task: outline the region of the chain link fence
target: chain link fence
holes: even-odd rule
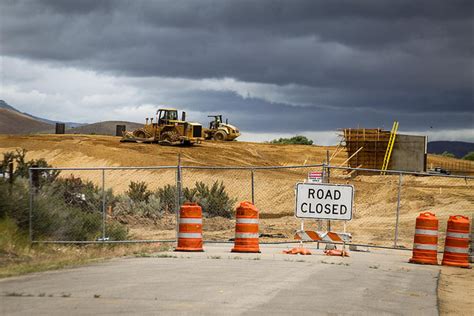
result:
[[[394,171],[387,171],[383,176],[380,170],[374,170],[327,166],[321,164],[305,166],[233,167],[207,167],[181,166],[126,168],[122,167],[94,168],[30,168],[30,237],[33,242],[137,242],[172,241],[176,239],[177,219],[180,204],[186,201],[198,202],[204,210],[203,234],[205,241],[230,241],[234,235],[235,222],[234,217],[236,207],[243,200],[254,202],[260,212],[260,224],[261,242],[293,242],[295,232],[300,226],[300,220],[294,217],[296,183],[306,181],[309,172],[323,171],[327,182],[338,184],[352,184],[355,189],[355,200],[352,220],[348,222],[305,220],[305,229],[324,231],[330,226],[331,231],[346,231],[352,234],[354,244],[384,247],[411,248],[415,226],[415,220],[420,212],[430,211],[436,214],[440,220],[440,251],[443,245],[448,215],[462,214],[470,217],[474,216],[474,177],[437,175]]]

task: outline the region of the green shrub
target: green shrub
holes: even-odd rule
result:
[[[160,206],[161,204],[160,211],[168,213],[172,213],[176,212],[177,200],[177,187],[174,185],[166,185],[165,187],[161,188],[158,189],[154,194],[160,201]]]
[[[61,196],[67,206],[78,207],[87,212],[101,211],[103,198],[101,190],[92,181],[84,180],[71,174],[68,178],[58,178],[52,185],[53,191],[49,193],[54,196]],[[106,198],[109,201],[113,199],[111,191],[108,190]]]
[[[121,224],[116,222],[111,222],[113,223],[107,223],[106,228],[106,236],[111,240],[127,240],[128,238],[128,232],[129,234],[127,227]]]
[[[148,201],[142,201],[136,202],[126,195],[119,196],[116,200],[113,210],[115,216],[126,215],[132,215],[145,217],[152,218],[160,218],[164,212],[162,204],[160,198],[154,194],[149,197]]]
[[[291,138],[281,138],[270,141],[270,143],[275,144],[289,144],[308,145],[312,145],[313,143],[313,141],[308,139],[307,137],[299,135],[298,135]]]
[[[25,149],[19,149],[14,152],[7,152],[3,154],[3,158],[2,162],[0,166],[0,172],[8,172],[8,165],[13,162],[16,166],[13,176],[15,178],[22,178],[29,179],[29,168],[36,166],[40,168],[52,168],[43,158],[35,160],[26,161],[25,157],[27,152]],[[39,173],[37,186],[40,187],[46,183],[50,183],[54,181],[59,175],[61,171],[55,170],[42,170],[37,172]]]
[[[14,220],[20,229],[27,229],[29,226],[29,199],[28,180],[19,178],[21,179],[16,179],[12,185],[4,181],[0,181],[0,218],[8,217]]]
[[[48,172],[40,173],[39,180],[39,186],[34,193],[32,219],[33,239],[38,240],[95,240],[102,235],[102,191],[90,181],[84,181],[80,178],[72,176],[63,179],[58,178],[59,172]],[[17,153],[6,153],[3,158],[2,167],[17,158],[16,163],[15,177],[12,184],[0,180],[0,219],[13,221],[18,228],[26,234],[29,227],[30,210],[29,197],[28,169],[30,165],[37,164],[43,167],[49,166],[44,159],[25,161],[25,151],[17,151]],[[109,237],[116,240],[127,238],[128,233],[125,227],[117,222],[108,223],[107,233],[111,233]],[[106,199],[112,203],[116,200],[111,190],[106,190]]]
[[[474,161],[474,151],[471,151],[462,158],[464,160]]]
[[[182,190],[185,200],[198,203],[202,208],[204,215],[208,217],[222,216],[223,217],[231,218],[234,212],[233,209],[236,200],[230,198],[225,189],[223,182],[215,181],[211,187],[202,182],[196,182],[195,188]]]
[[[129,185],[129,189],[126,193],[131,200],[135,202],[144,202],[142,201],[148,202],[149,197],[152,193],[148,188],[147,184],[144,182],[136,182],[132,181]]]

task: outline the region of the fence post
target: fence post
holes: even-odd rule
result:
[[[254,169],[251,169],[251,194],[252,204],[255,205],[255,199],[254,182]]]
[[[105,169],[102,169],[102,241],[106,241],[106,201],[105,182]]]
[[[399,223],[400,207],[401,195],[402,181],[402,177],[403,177],[402,173],[399,173],[398,189],[397,200],[396,219],[395,227],[394,244],[394,248],[397,248],[399,229]]]
[[[176,173],[176,179],[177,195],[176,200],[177,198],[176,209],[176,243],[178,242],[179,224],[179,215],[181,203],[182,180],[181,157],[180,153],[178,154],[178,159]]]
[[[31,168],[28,169],[29,175],[29,222],[29,239],[31,244],[33,241],[33,227],[32,225],[33,201],[34,190],[33,185],[33,172]]]

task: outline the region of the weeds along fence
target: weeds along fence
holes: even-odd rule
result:
[[[355,188],[355,199],[353,219],[346,223],[346,231],[352,234],[354,244],[382,247],[411,249],[416,218],[420,212],[429,211],[435,213],[440,220],[440,250],[442,250],[448,216],[462,214],[472,218],[474,214],[474,177],[439,175],[393,171],[388,171],[382,176],[380,170],[359,169],[321,165],[299,166],[237,167],[203,167],[191,166],[76,168],[30,168],[30,193],[29,224],[31,241],[35,242],[90,243],[119,242],[172,242],[176,240],[177,218],[180,204],[186,201],[196,202],[204,209],[203,236],[206,241],[229,242],[234,237],[235,219],[235,209],[239,202],[246,200],[254,202],[260,212],[260,228],[261,242],[292,242],[301,222],[294,217],[296,183],[305,181],[309,172],[323,171],[327,182],[339,184],[352,184]],[[341,222],[314,221],[305,220],[305,229],[320,230],[342,231],[345,225]]]

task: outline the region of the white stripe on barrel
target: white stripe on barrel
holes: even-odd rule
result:
[[[178,233],[178,237],[181,238],[186,238],[195,239],[202,238],[202,234],[200,233],[180,233],[182,232]]]
[[[464,239],[468,239],[469,237],[469,233],[461,233],[447,232],[446,236],[448,237]]]
[[[180,224],[202,224],[202,218],[180,218]]]
[[[421,235],[425,235],[436,236],[438,235],[438,231],[436,230],[417,229],[415,230],[415,234]]]
[[[236,221],[236,223],[241,224],[258,224],[258,219],[242,218],[237,218]]]
[[[445,252],[458,253],[464,253],[462,254],[466,253],[467,255],[468,251],[468,248],[454,247],[445,247]]]
[[[236,233],[235,236],[235,238],[259,238],[259,234],[257,233]]]
[[[433,250],[437,251],[437,245],[421,244],[415,243],[413,248],[415,249],[424,250]]]

